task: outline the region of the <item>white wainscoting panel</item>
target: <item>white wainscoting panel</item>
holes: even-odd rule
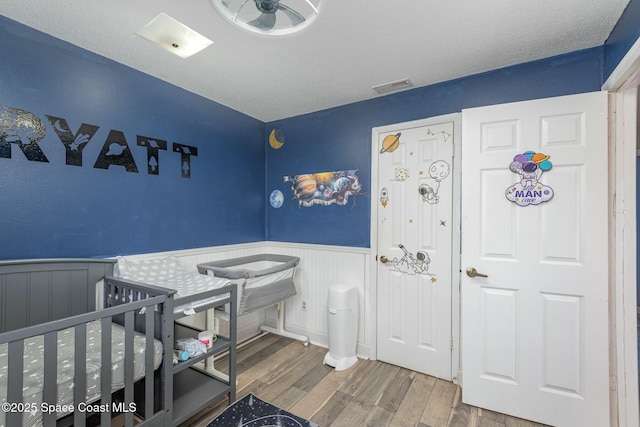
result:
[[[285,302],[285,329],[308,336],[312,344],[328,347],[327,299],[330,286],[334,284],[352,285],[358,289],[359,299],[359,309],[357,355],[367,359],[370,355],[372,317],[370,299],[371,292],[370,273],[370,249],[346,247],[278,242],[257,242],[253,243],[192,249],[126,256],[132,259],[149,259],[170,256],[175,256],[187,271],[197,271],[197,264],[217,260],[267,253],[296,256],[301,259],[294,278],[298,294]],[[277,326],[277,306],[264,310],[260,310],[238,318],[238,341],[242,342],[256,335],[263,324]],[[204,317],[203,313],[193,316],[190,323],[204,328]],[[303,301],[306,306],[303,310]]]
[[[285,322],[286,329],[308,336],[313,344],[328,347],[328,339],[327,300],[329,289],[332,284],[343,284],[356,287],[359,295],[359,308],[357,351],[358,356],[368,358],[370,354],[371,333],[369,305],[368,300],[370,288],[369,258],[371,251],[367,248],[358,248],[272,242],[267,242],[266,250],[270,253],[297,256],[301,259],[295,278],[299,294],[286,301]],[[269,320],[275,322],[276,317],[273,311],[268,311],[267,316]],[[302,302],[306,302],[306,309],[302,308]]]

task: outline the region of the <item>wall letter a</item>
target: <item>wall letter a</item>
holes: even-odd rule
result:
[[[138,173],[138,169],[125,137],[122,131],[111,130],[95,163],[93,168],[108,169],[110,165],[115,165],[124,166],[127,172]]]

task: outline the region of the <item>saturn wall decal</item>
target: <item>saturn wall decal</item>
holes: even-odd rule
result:
[[[401,135],[400,131],[399,133],[398,133],[394,135],[389,135],[384,138],[382,143],[382,147],[380,151],[380,154],[393,152],[394,151],[398,148],[399,144],[399,139]]]

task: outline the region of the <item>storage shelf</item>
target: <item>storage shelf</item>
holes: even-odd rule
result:
[[[203,371],[194,368],[190,368],[174,375],[174,387],[173,394],[174,398],[173,407],[173,424],[177,425],[185,421],[205,408],[214,402],[226,397],[231,390],[231,386]]]
[[[173,372],[175,374],[184,370],[203,360],[230,348],[230,341],[226,338],[218,336],[212,347],[204,354],[192,357],[187,360],[174,365]],[[192,338],[197,338],[197,334],[202,331],[200,329],[177,323],[175,323],[174,330],[174,335],[175,339]]]
[[[219,307],[229,304],[231,312],[229,337],[218,336],[209,349],[204,354],[192,357],[185,361],[172,366],[173,386],[172,390],[173,404],[171,425],[177,426],[212,404],[224,398],[228,399],[230,404],[235,400],[236,386],[235,370],[236,356],[236,345],[237,309],[236,305],[237,297],[237,287],[234,283],[222,288],[208,291],[198,296],[204,298],[213,297],[217,295],[223,296],[198,308],[196,312]],[[227,350],[231,353],[228,361],[229,375],[223,374],[217,375],[195,365]],[[180,314],[174,313],[173,332],[173,340],[189,338],[197,338],[202,329],[174,321],[185,316],[184,312]],[[178,300],[177,304],[184,303],[184,300]]]

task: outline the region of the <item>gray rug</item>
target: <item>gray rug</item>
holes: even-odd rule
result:
[[[248,394],[227,408],[206,427],[315,427],[319,427],[317,424],[292,414],[276,406],[262,400],[252,394]]]

